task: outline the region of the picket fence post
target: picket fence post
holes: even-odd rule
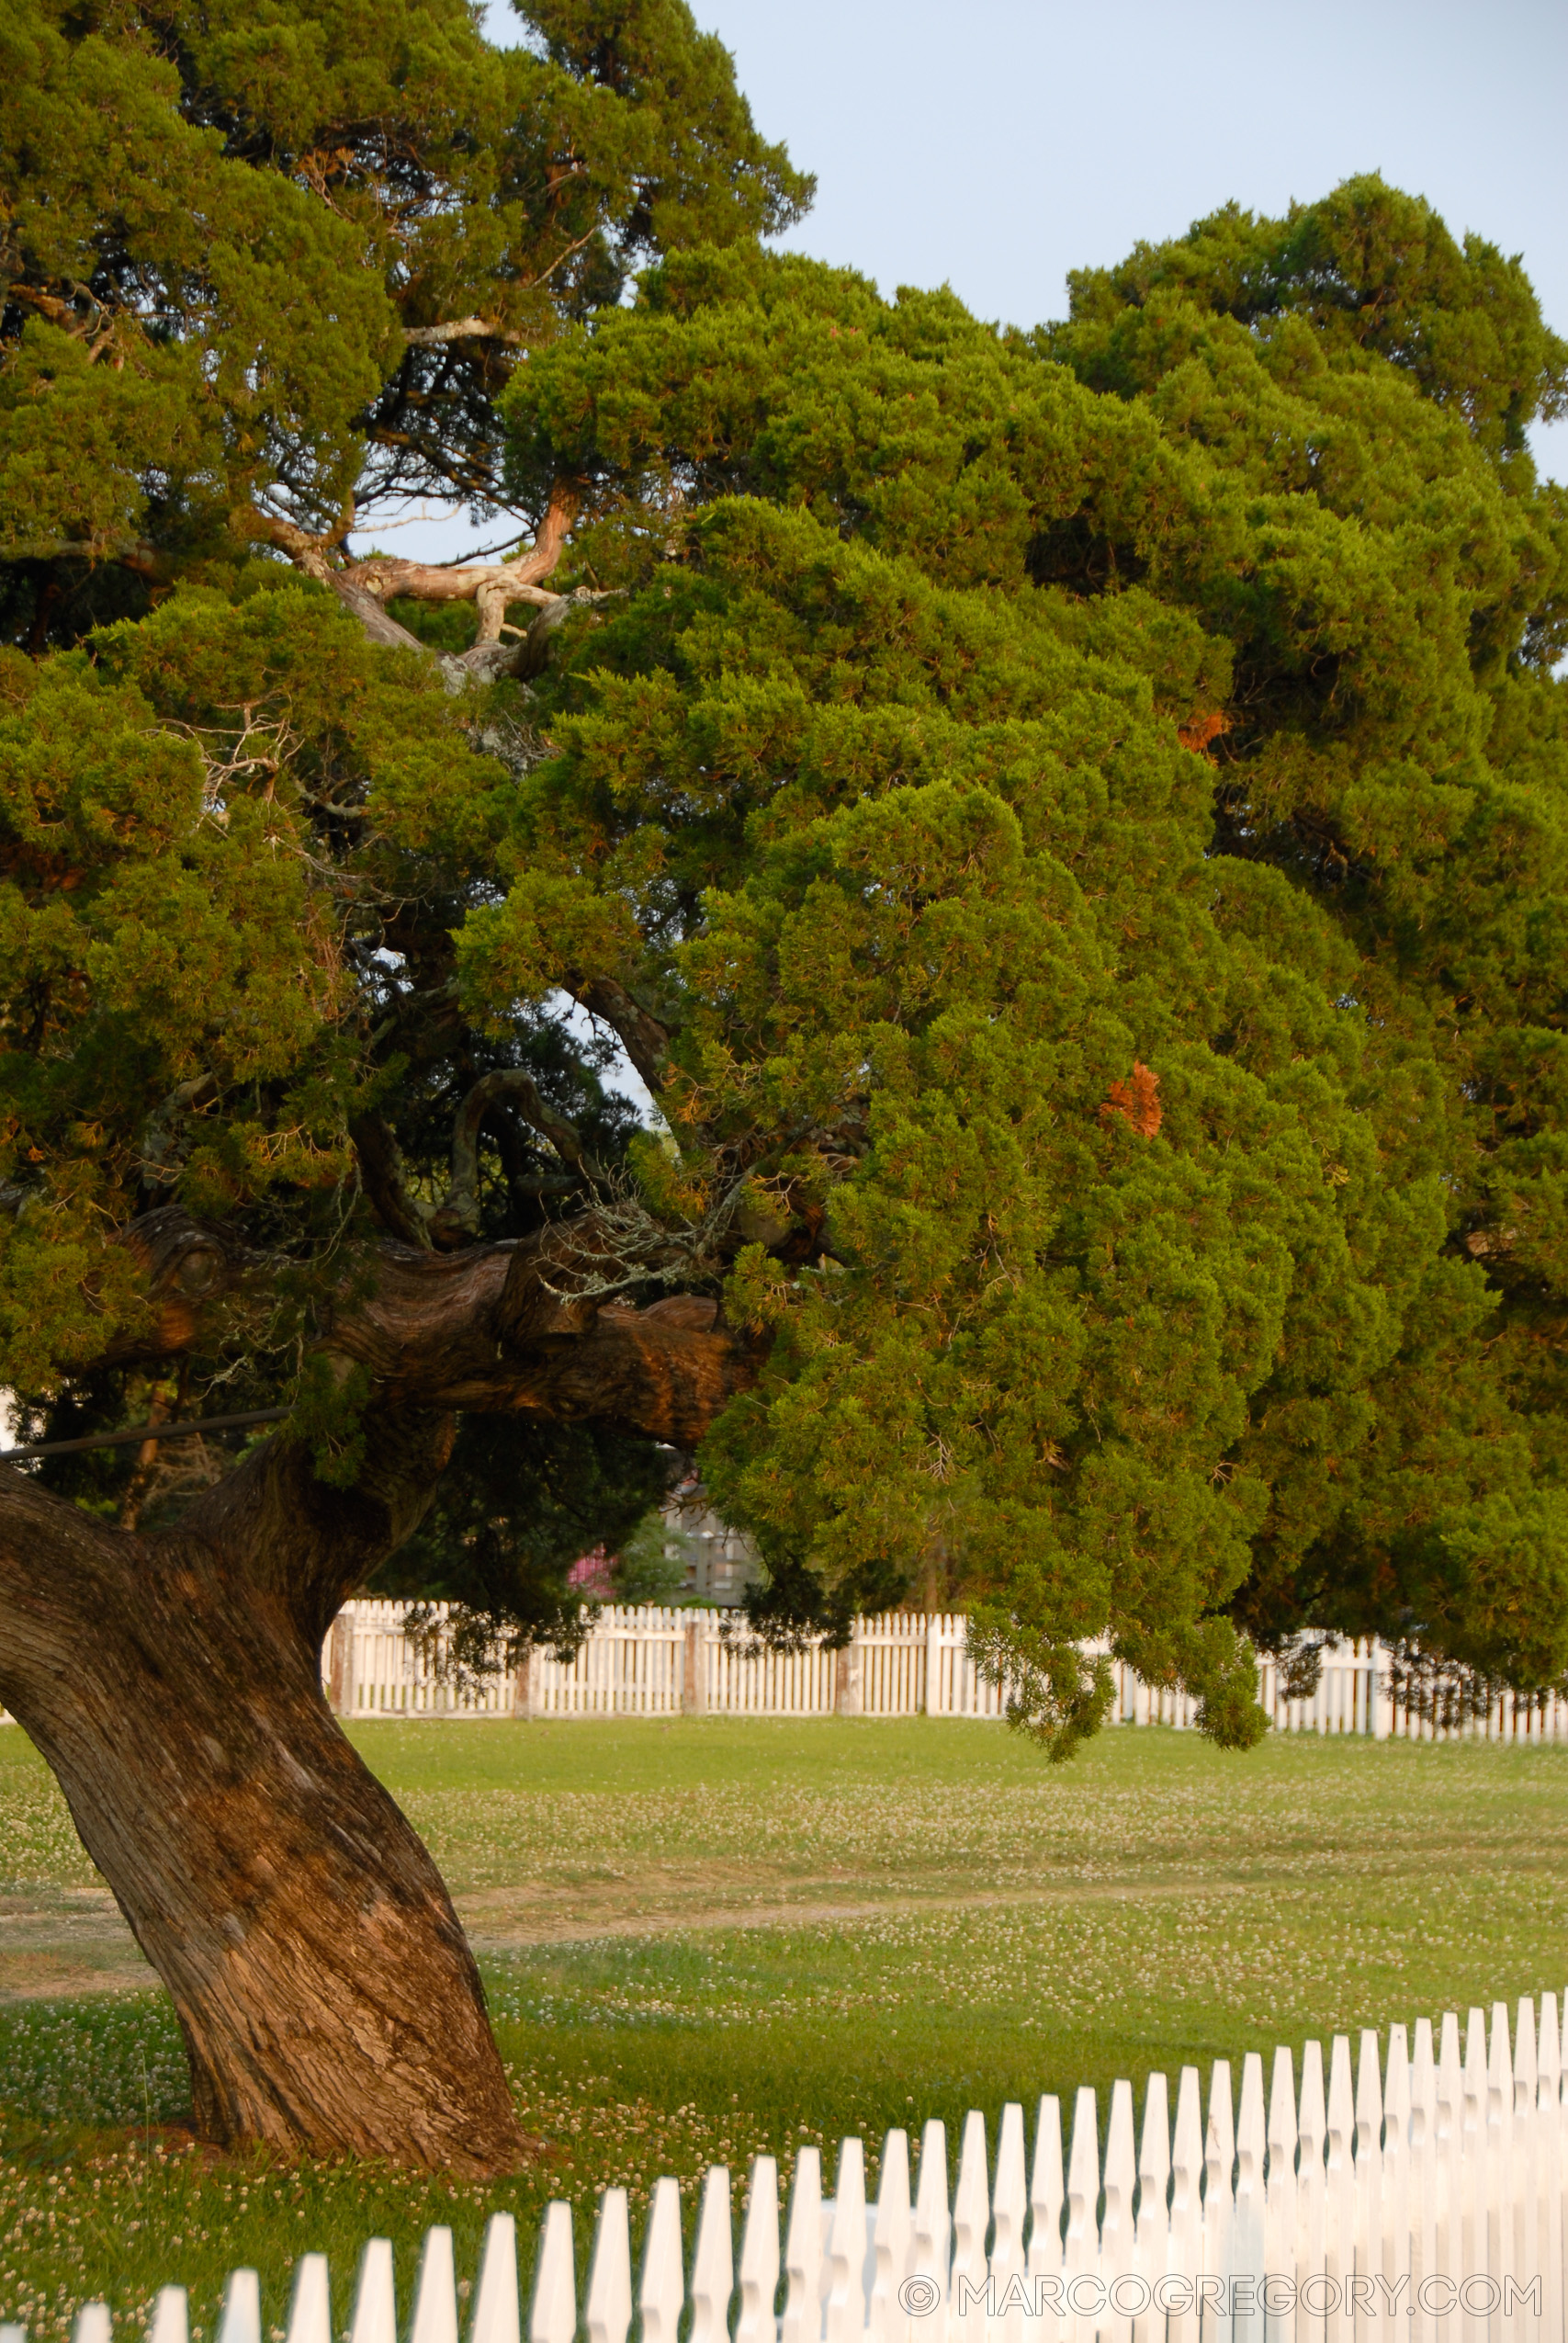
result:
[[[353,1661],[354,1636],[353,1606],[345,1606],[333,1621],[330,1633],[329,1703],[334,1715],[341,1718],[353,1715],[355,1692]]]
[[[734,2343],[775,2343],[777,2331],[774,2306],[781,2265],[779,2240],[779,2202],[776,2161],[770,2156],[759,2156],[754,2163],[739,2268],[739,2306]]]
[[[575,2269],[570,2206],[558,2200],[547,2206],[541,2233],[534,2295],[528,2324],[529,2343],[574,2343],[577,2324]],[[673,2343],[672,2328],[670,2335],[650,2338],[650,2343]],[[660,2184],[673,2189],[672,2181]]]
[[[511,2213],[494,2213],[488,2224],[475,2299],[470,2343],[521,2343],[521,2329],[515,2219]],[[625,2343],[624,2331],[615,2343]]]
[[[706,1690],[704,1651],[702,1646],[703,1622],[699,1616],[687,1620],[683,1628],[681,1708],[682,1715],[702,1715],[706,1711]]]
[[[926,1630],[923,1710],[929,1716],[943,1714],[942,1697],[942,1636],[940,1620],[934,1613],[928,1618]]]
[[[728,2343],[728,2308],[734,2284],[729,2177],[727,2168],[714,2167],[706,2174],[694,2255],[691,2293],[693,2315],[687,2343]]]
[[[1061,2221],[1065,2200],[1063,2146],[1059,2098],[1046,2094],[1040,2100],[1037,2117],[1035,2154],[1030,2179],[1031,2235],[1026,2258],[1026,2276],[1036,2281],[1047,2275],[1059,2279],[1063,2250]]]

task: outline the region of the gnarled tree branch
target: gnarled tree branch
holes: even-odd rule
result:
[[[477,1234],[479,1227],[478,1139],[482,1122],[491,1107],[505,1101],[550,1143],[557,1155],[588,1183],[595,1183],[603,1177],[570,1121],[549,1107],[531,1076],[518,1069],[501,1069],[484,1076],[469,1089],[454,1124],[451,1151],[451,1182],[432,1226],[438,1239],[450,1241]]]
[[[578,492],[570,482],[557,482],[532,547],[511,561],[446,565],[419,562],[380,553],[345,564],[337,556],[352,515],[336,530],[317,536],[271,513],[255,515],[256,531],[301,571],[329,586],[363,617],[360,596],[378,608],[399,594],[424,601],[474,601],[479,608],[480,641],[498,640],[507,605],[520,601],[547,605],[557,599],[540,583],[558,567],[581,504]]]
[[[573,608],[604,598],[580,588],[574,595],[556,594],[541,583],[558,567],[581,504],[572,483],[557,482],[532,547],[511,561],[446,565],[417,562],[381,553],[344,564],[338,554],[352,516],[334,532],[315,536],[276,515],[257,515],[256,530],[306,574],[329,586],[373,640],[386,647],[413,650],[428,656],[428,648],[389,616],[384,606],[398,595],[426,602],[473,601],[479,625],[474,645],[441,660],[451,688],[508,677],[525,679],[544,671],[551,637]],[[507,608],[518,603],[535,605],[537,616],[512,642],[502,641]]]
[[[491,340],[510,347],[524,346],[525,337],[491,321],[474,316],[426,326],[403,328],[403,341],[411,346],[440,346],[463,340]]]
[[[427,1250],[432,1242],[430,1224],[434,1209],[423,1199],[411,1194],[405,1183],[400,1149],[387,1118],[378,1109],[357,1117],[350,1126],[363,1187],[384,1228],[398,1242]]]
[[[592,1015],[610,1026],[621,1042],[628,1058],[650,1092],[656,1094],[663,1081],[670,1043],[670,1030],[640,1004],[625,986],[613,979],[600,977],[570,985],[573,997]]]
[[[498,640],[507,604],[522,601],[546,605],[557,599],[540,584],[558,567],[580,506],[579,493],[570,483],[557,482],[532,548],[511,561],[447,566],[417,562],[375,554],[341,573],[382,604],[399,594],[427,601],[475,601],[479,612],[480,641]]]
[[[531,1412],[565,1420],[591,1420],[693,1447],[730,1396],[753,1381],[759,1361],[750,1341],[723,1323],[710,1296],[676,1294],[640,1308],[629,1295],[694,1266],[691,1241],[609,1203],[515,1240],[439,1253],[390,1243],[355,1269],[322,1310],[317,1349],[334,1362],[365,1369],[370,1380],[364,1418],[433,1419],[456,1411]],[[152,1365],[220,1338],[231,1313],[252,1305],[272,1277],[268,1261],[170,1206],[141,1217],[122,1239],[146,1267],[148,1312],[141,1326],[105,1342],[101,1364]],[[287,1429],[267,1448],[287,1446]]]

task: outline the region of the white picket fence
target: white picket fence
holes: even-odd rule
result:
[[[1149,2076],[1137,2143],[1131,2083],[1114,2084],[1103,2148],[1094,2090],[1077,2090],[1066,2159],[1059,2100],[1042,2098],[1030,2164],[1021,2104],[1004,2108],[993,2167],[982,2115],[968,2114],[952,2201],[943,2124],[926,2123],[915,2190],[906,2133],[886,2135],[875,2203],[867,2203],[864,2143],[841,2143],[834,2197],[824,2200],[818,2150],[800,2148],[782,2247],[778,2168],[771,2156],[754,2161],[737,2267],[728,2170],[712,2167],[703,2187],[688,2282],[678,2182],[656,2181],[635,2283],[627,2190],[603,2192],[581,2325],[590,2343],[627,2343],[635,2317],[646,2343],[1566,2343],[1563,2270],[1568,2215],[1568,2113],[1562,2051],[1568,2006],[1521,1999],[1512,2043],[1506,2005],[1470,2011],[1462,2057],[1458,2016],[1390,2027],[1384,2061],[1374,2032],[1361,2033],[1354,2085],[1349,2038],[1334,2038],[1325,2088],[1321,2044],[1305,2044],[1298,2096],[1292,2052],[1277,2049],[1266,2101],[1262,2057],[1247,2055],[1235,2112],[1229,2062],[1214,2063],[1203,2122],[1197,2069],[1181,2070],[1172,2127],[1166,2077]],[[580,2329],[571,2206],[553,2202],[540,2224],[527,2343],[576,2343]],[[475,2293],[469,2343],[522,2343],[524,2322],[513,2217],[491,2219]],[[408,2343],[459,2343],[451,2230],[428,2231]],[[364,2249],[348,2343],[399,2343],[391,2245],[374,2239]],[[316,2253],[298,2262],[286,2343],[333,2343],[327,2261]],[[219,2343],[263,2343],[257,2273],[231,2274]],[[173,2285],[157,2297],[150,2343],[187,2343],[186,2295]],[[75,2343],[111,2343],[107,2307],[95,2303],[78,2314]],[[21,2328],[0,2328],[0,2343],[26,2343]]]
[[[458,1685],[443,1675],[440,1626],[434,1647],[414,1645],[404,1633],[407,1605],[356,1601],[341,1612],[323,1649],[323,1681],[340,1714],[354,1717],[407,1715],[565,1717],[722,1714],[785,1716],[936,1715],[999,1717],[1003,1703],[969,1658],[964,1616],[894,1613],[856,1622],[850,1645],[837,1651],[814,1642],[796,1651],[776,1651],[748,1636],[736,1613],[721,1610],[604,1607],[572,1660],[563,1663],[544,1648],[527,1652],[516,1670]]]
[[[849,1645],[836,1652],[815,1643],[797,1652],[776,1652],[749,1638],[734,1611],[604,1607],[571,1661],[533,1649],[516,1670],[458,1685],[443,1674],[438,1657],[446,1610],[438,1606],[434,1649],[416,1647],[404,1633],[407,1605],[362,1600],[344,1606],[323,1647],[323,1684],[344,1717],[570,1717],[693,1715],[1001,1717],[1006,1703],[968,1656],[964,1615],[893,1613],[856,1621]],[[1541,1705],[1506,1694],[1483,1715],[1444,1729],[1394,1702],[1389,1689],[1390,1653],[1375,1638],[1325,1647],[1317,1691],[1310,1700],[1286,1699],[1274,1658],[1258,1662],[1258,1696],[1277,1730],[1438,1739],[1568,1740],[1568,1703],[1551,1695]],[[1197,1704],[1184,1693],[1150,1687],[1118,1661],[1112,1722],[1192,1726]]]

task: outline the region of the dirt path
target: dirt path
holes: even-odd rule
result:
[[[784,1885],[775,1875],[748,1889],[746,1875],[727,1866],[697,1867],[673,1881],[667,1864],[591,1882],[538,1882],[456,1895],[455,1907],[476,1952],[490,1958],[545,1946],[617,1939],[657,1938],[680,1932],[808,1928],[952,1911],[1071,1903],[1139,1902],[1184,1896],[1197,1903],[1285,1884],[1305,1885],[1298,1862],[1249,1866],[1245,1876],[1217,1881],[1211,1873],[1170,1872],[1118,1880],[1064,1878],[993,1889],[956,1888],[939,1879],[926,1890],[891,1882],[885,1893],[867,1895],[863,1883],[842,1873],[802,1877]],[[0,1892],[0,2003],[152,1989],[156,1982],[107,1890]],[[1358,1875],[1403,1874],[1403,1859],[1394,1855],[1386,1863],[1358,1862]],[[1552,1868],[1551,1855],[1524,1860],[1511,1850],[1510,1870]]]
[[[803,1880],[798,1896],[729,1901],[693,1900],[649,1910],[650,1896],[636,1881],[620,1882],[614,1898],[547,1887],[493,1889],[455,1897],[457,1910],[477,1954],[492,1957],[542,1946],[621,1938],[654,1938],[684,1931],[805,1928],[963,1908],[976,1909],[1065,1900],[1144,1899],[1151,1896],[1235,1894],[1243,1886],[1193,1879],[1122,1885],[1071,1883],[1027,1889],[846,1896],[836,1881]],[[0,1896],[0,2003],[151,1989],[156,1981],[107,1890],[47,1896]],[[661,1903],[668,1900],[668,1881],[659,1881]]]
[[[922,1893],[893,1890],[878,1897],[845,1895],[838,1880],[803,1880],[795,1896],[670,1903],[667,1875],[655,1883],[618,1882],[614,1896],[549,1886],[485,1890],[454,1897],[456,1908],[477,1954],[492,1957],[552,1944],[661,1936],[690,1931],[806,1928],[944,1911],[1073,1901],[1142,1900],[1182,1895],[1203,1897],[1239,1894],[1255,1882],[1217,1883],[1194,1876],[1128,1883],[1068,1882],[1025,1888]],[[152,1989],[156,1981],[107,1890],[39,1896],[0,1895],[0,2003]],[[655,1896],[669,1907],[648,1909]]]
[[[131,1989],[145,1990],[156,1981],[107,1889],[42,1894],[0,1893],[0,2004],[19,1999],[51,1998]]]
[[[950,1910],[992,1908],[1067,1901],[1145,1900],[1152,1896],[1234,1895],[1253,1883],[1217,1883],[1194,1879],[1151,1883],[1078,1883],[987,1891],[894,1893],[874,1899],[850,1899],[807,1894],[796,1899],[684,1907],[662,1912],[613,1915],[581,1911],[570,1917],[539,1915],[536,1900],[513,1890],[454,1899],[476,1952],[496,1954],[545,1944],[660,1936],[686,1931],[804,1928]],[[532,1915],[520,1908],[532,1901]]]

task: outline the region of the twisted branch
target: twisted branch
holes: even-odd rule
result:
[[[547,1105],[532,1077],[520,1069],[502,1069],[487,1074],[471,1087],[455,1121],[451,1147],[451,1180],[445,1199],[434,1216],[433,1228],[439,1242],[478,1234],[479,1224],[478,1187],[478,1138],[484,1118],[492,1106],[503,1103],[513,1105],[586,1185],[596,1186],[604,1176],[585,1149],[574,1124]]]

